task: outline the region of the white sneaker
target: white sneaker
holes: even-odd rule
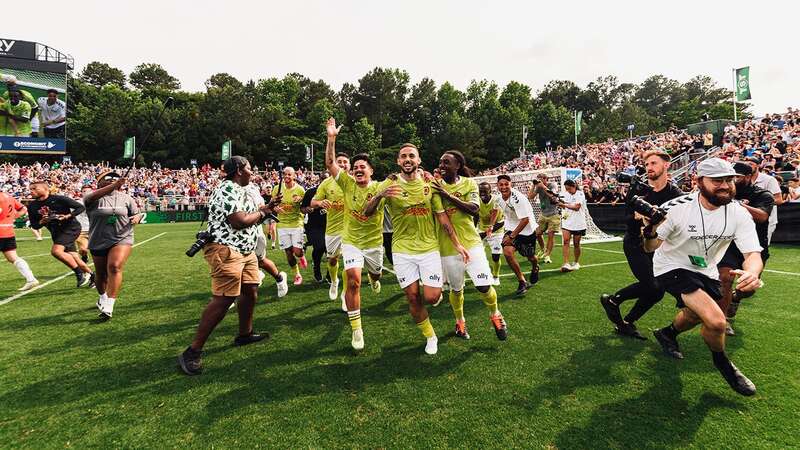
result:
[[[110,299],[106,299],[99,302],[100,304],[100,314],[101,318],[109,319],[112,317],[114,305],[115,302],[108,300]]]
[[[261,270],[259,268],[258,274],[259,272],[258,286],[261,286],[265,277],[265,273]]]
[[[329,290],[329,298],[330,300],[334,300],[337,298],[338,294],[338,288],[339,280],[337,279],[336,281],[331,283]]]
[[[574,270],[572,271],[579,270],[581,266],[580,265],[578,262],[576,262],[571,265],[571,269]]]
[[[27,291],[39,285],[40,283],[38,280],[34,279],[34,280],[30,282],[26,282],[22,287],[17,290],[19,291]]]
[[[381,285],[380,280],[377,280],[373,281],[370,277],[370,284],[372,289],[375,294],[380,294],[381,290]]]
[[[343,312],[347,312],[348,310],[345,298],[345,290],[342,290],[340,298],[341,298],[341,309]]]
[[[571,265],[568,263],[563,264],[560,269],[561,271],[562,272],[569,272],[573,270]]]
[[[102,312],[103,307],[102,298],[103,297],[99,297],[96,303],[96,308],[97,306],[98,311]]]
[[[430,338],[427,338],[425,349],[425,353],[430,355],[434,355],[437,353],[438,349],[438,337],[434,336]]]
[[[543,261],[543,262],[547,264],[552,263],[552,260],[550,256],[544,256]]]
[[[495,286],[499,286],[500,284],[500,277],[498,276],[493,279],[493,283],[491,283]]]
[[[281,298],[287,295],[288,291],[288,287],[287,274],[284,272],[280,272],[280,275],[283,281],[276,283],[277,291],[277,298]]]
[[[365,345],[363,334],[363,329],[357,329],[352,332],[352,337],[351,344],[353,349],[359,351],[364,349]]]

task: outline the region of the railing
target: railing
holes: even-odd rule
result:
[[[670,168],[670,175],[673,182],[679,185],[683,183],[686,177],[698,163],[706,159],[719,150],[719,147],[713,147],[709,149],[701,151],[688,151],[683,153],[671,161]]]

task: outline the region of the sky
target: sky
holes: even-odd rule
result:
[[[323,79],[337,90],[346,82],[354,83],[369,70],[379,66],[408,70],[413,83],[426,76],[440,84],[448,81],[462,90],[474,79],[491,79],[502,86],[512,80],[528,84],[536,93],[551,79],[569,79],[582,87],[599,76],[614,75],[622,82],[639,83],[655,73],[684,82],[699,74],[709,75],[721,85],[731,89],[733,67],[749,66],[753,112],[760,114],[786,111],[787,106],[800,107],[800,59],[796,48],[800,1],[749,2],[705,0],[639,1],[474,1],[470,0],[384,1],[240,1],[170,0],[60,1],[41,0],[24,13],[32,20],[4,21],[0,37],[39,42],[74,56],[77,71],[93,60],[104,62],[128,72],[143,61],[160,64],[181,81],[184,90],[204,90],[203,82],[215,73],[226,72],[242,80],[271,78],[296,71],[312,79]],[[57,18],[52,26],[43,18],[29,17],[32,11],[47,11],[46,16]]]

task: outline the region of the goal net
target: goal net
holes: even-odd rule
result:
[[[512,186],[526,195],[531,188],[533,180],[541,173],[547,174],[548,182],[554,182],[558,187],[558,193],[564,190],[563,182],[568,179],[574,179],[578,184],[578,186],[583,186],[582,170],[575,168],[567,168],[562,167],[511,173],[506,174],[511,178]],[[583,243],[590,243],[620,241],[621,238],[610,235],[604,232],[597,227],[588,211],[587,205],[583,204],[581,210],[585,217],[587,225],[587,231],[582,240]],[[493,192],[497,193],[497,175],[487,175],[472,178],[479,184],[485,182],[489,183],[492,187]],[[541,207],[537,198],[534,198],[531,203],[534,214],[537,221],[541,215]]]

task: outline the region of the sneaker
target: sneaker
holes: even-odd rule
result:
[[[641,340],[647,340],[647,338],[640,333],[634,323],[627,323],[623,322],[622,324],[615,327],[616,332],[620,335],[630,337]]]
[[[88,284],[88,280],[84,273],[80,272],[82,273],[77,273],[75,274],[76,278],[76,288],[79,288]]]
[[[490,316],[490,320],[495,330],[496,335],[499,340],[503,341],[507,339],[507,325],[502,315],[498,312],[497,314]]]
[[[682,359],[684,358],[679,348],[677,340],[670,338],[663,333],[660,329],[657,329],[652,332],[661,346],[663,351],[666,355],[676,359]]]
[[[185,351],[178,356],[178,361],[180,369],[187,375],[197,375],[201,373],[203,369],[201,357],[202,355],[202,351],[195,351],[188,347]]]
[[[277,292],[277,298],[281,298],[287,295],[288,291],[288,285],[287,276],[286,272],[280,272],[279,275],[281,278],[281,282],[276,282]]]
[[[322,276],[321,272],[315,268],[314,273],[314,278],[315,282],[319,283],[323,283],[324,282],[324,278]]]
[[[463,339],[468,340],[470,339],[470,336],[467,330],[465,321],[457,320],[455,326],[455,336]]]
[[[370,277],[370,284],[372,289],[375,294],[380,294],[381,290],[381,285],[380,280],[375,280],[373,281]]]
[[[543,262],[547,264],[553,263],[552,262],[552,260],[550,256],[548,255],[547,255],[543,257]]]
[[[532,271],[529,278],[530,282],[530,286],[528,287],[531,287],[536,284],[539,280],[539,266],[537,265]]]
[[[297,285],[301,285],[303,281],[303,279],[302,275],[298,273],[298,274],[295,275],[294,278],[293,284],[297,286]]]
[[[520,296],[524,295],[530,287],[530,286],[527,282],[523,281],[519,281],[518,288],[515,292],[515,295]]]
[[[738,393],[745,396],[753,396],[756,392],[756,386],[731,362],[727,360],[727,364],[715,365],[720,373],[732,389]]]
[[[233,346],[242,346],[247,345],[261,341],[267,339],[270,337],[269,333],[255,334],[257,333],[252,333],[245,336],[237,336],[234,340]]]
[[[353,330],[352,334],[351,345],[354,350],[359,351],[364,349],[365,345],[363,334],[363,330],[359,328],[358,330]]]
[[[425,353],[429,355],[434,355],[437,353],[438,349],[438,338],[435,336],[426,339]]]
[[[571,265],[568,263],[566,263],[561,266],[560,271],[563,273],[569,272],[573,270]]]
[[[99,312],[103,312],[102,311],[103,306],[102,297],[99,297],[96,303],[96,306]]]
[[[336,300],[336,299],[338,295],[338,287],[339,281],[338,278],[335,282],[331,283],[329,290],[329,299],[332,300]]]
[[[308,267],[308,263],[306,258],[307,257],[303,256],[299,258],[299,264],[301,269],[305,269]]]
[[[580,269],[581,267],[579,263],[577,262],[576,262],[571,265],[571,270],[576,271]]]
[[[34,279],[33,281],[27,282],[20,288],[19,287],[18,291],[27,291],[39,285],[40,283],[38,280]]]
[[[735,336],[735,332],[732,327],[731,323],[729,321],[727,322],[726,323],[726,327],[725,332],[726,336]]]
[[[259,269],[258,272],[258,286],[261,286],[266,275],[265,274],[262,270]]]
[[[499,286],[500,284],[500,278],[498,275],[497,277],[493,277],[493,283],[491,283],[495,286]]]
[[[95,273],[93,272],[91,273],[90,274],[90,281],[88,287],[91,288],[95,288],[96,284],[95,283],[96,278],[95,277]]]
[[[343,312],[347,312],[348,310],[345,297],[345,290],[342,290],[340,297],[341,301],[341,309]]]
[[[602,294],[600,297],[600,302],[609,320],[617,326],[621,326],[624,322],[619,309],[619,305],[615,304],[612,300],[612,296],[608,294]]]

